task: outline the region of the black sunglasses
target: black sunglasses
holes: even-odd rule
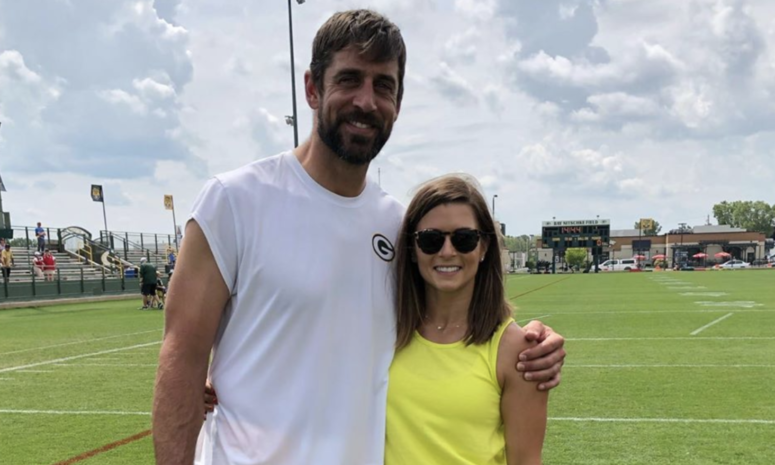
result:
[[[478,230],[466,228],[462,228],[451,232],[444,232],[434,229],[427,229],[415,232],[414,235],[417,245],[423,253],[430,255],[438,253],[444,247],[445,237],[449,235],[453,246],[459,253],[470,253],[477,247],[480,237],[483,233]]]

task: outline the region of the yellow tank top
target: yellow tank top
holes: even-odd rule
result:
[[[439,344],[429,341],[416,332],[410,344],[396,353],[390,369],[387,408],[385,465],[506,465],[504,433],[500,410],[501,390],[497,378],[496,362],[501,337],[513,319],[508,319],[497,330],[491,340],[484,344],[467,346],[462,341],[451,344]]]

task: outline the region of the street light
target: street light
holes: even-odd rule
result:
[[[286,123],[293,125],[294,135],[294,148],[298,146],[298,126],[297,109],[295,83],[295,66],[294,53],[293,36],[292,17],[291,0],[288,0],[289,33],[290,45],[291,76],[292,98],[293,112],[292,119],[286,118]],[[306,2],[304,0],[295,0],[300,5]]]
[[[498,196],[496,193],[492,198],[492,214],[494,220],[495,218],[495,200]]]

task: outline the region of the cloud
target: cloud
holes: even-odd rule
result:
[[[96,0],[84,0],[77,2],[52,2],[43,10],[28,2],[4,2],[0,26],[6,39],[2,45],[11,48],[0,51],[0,114],[16,127],[3,134],[9,150],[26,160],[12,168],[20,172],[69,171],[118,178],[142,176],[151,171],[154,162],[159,159],[182,160],[191,158],[188,146],[169,136],[180,131],[179,115],[182,107],[176,89],[182,89],[192,78],[192,68],[188,49],[188,31],[158,16],[152,0],[103,2]],[[168,1],[158,3],[170,15],[179,2]],[[35,17],[34,28],[24,18]]]
[[[451,101],[465,105],[472,105],[477,103],[478,99],[475,92],[470,84],[462,76],[457,73],[445,62],[439,63],[439,72],[429,80],[435,85],[436,90],[445,97],[449,98]]]

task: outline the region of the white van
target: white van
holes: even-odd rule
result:
[[[611,259],[606,261],[599,265],[601,271],[629,271],[632,269],[638,269],[637,260],[633,258],[628,259]]]

